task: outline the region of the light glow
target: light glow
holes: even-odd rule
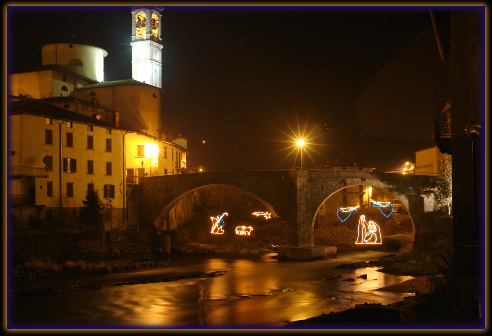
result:
[[[156,37],[158,37],[158,27],[159,21],[157,15],[154,13],[152,13],[151,18],[151,34]]]
[[[305,143],[306,142],[302,139],[299,139],[297,142],[298,146],[302,147]]]
[[[375,201],[372,199],[369,201],[371,202],[373,207],[375,207],[379,208],[380,212],[386,217],[389,218],[389,217],[393,212],[394,204],[391,204],[391,202],[383,202]],[[383,212],[382,208],[391,208],[389,213],[387,214],[384,212]]]
[[[156,143],[146,143],[145,146],[145,153],[147,158],[151,158],[153,164],[157,163],[158,155],[159,151],[158,146]]]
[[[370,221],[367,223],[365,216],[361,215],[359,219],[358,230],[358,236],[355,244],[382,244],[382,240],[381,236],[380,227],[374,221]]]
[[[223,234],[224,232],[223,228],[225,225],[225,223],[222,218],[225,216],[228,216],[228,213],[226,212],[221,215],[217,215],[216,217],[210,217],[212,221],[212,227],[211,234]]]
[[[146,16],[144,12],[140,12],[135,16],[136,23],[135,27],[136,27],[135,35],[138,37],[146,34]]]
[[[251,214],[257,217],[262,216],[266,217],[264,218],[266,219],[270,219],[271,217],[271,213],[267,212],[254,212]]]
[[[235,229],[236,235],[250,235],[250,234],[253,229],[253,227],[251,226],[248,227],[244,226],[237,226]]]
[[[341,222],[345,222],[350,216],[353,213],[357,212],[357,209],[361,206],[359,205],[353,207],[337,208],[337,216],[340,220]],[[345,219],[342,219],[339,214],[340,213],[349,213]]]

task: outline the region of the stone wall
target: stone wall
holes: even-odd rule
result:
[[[132,204],[138,207],[140,226],[153,226],[158,230],[169,230],[169,213],[172,208],[179,209],[180,203],[192,196],[195,192],[208,188],[221,188],[225,186],[235,188],[235,192],[250,196],[263,204],[272,214],[275,219],[284,221],[297,228],[296,235],[297,246],[313,246],[314,242],[313,230],[317,211],[326,199],[339,190],[351,185],[371,185],[390,192],[401,201],[411,215],[416,231],[418,230],[419,218],[424,212],[424,200],[421,195],[423,189],[428,188],[432,182],[432,177],[412,176],[403,176],[399,174],[387,174],[358,171],[291,170],[287,171],[228,171],[149,177],[143,179],[139,201]]]

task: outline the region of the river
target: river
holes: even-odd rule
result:
[[[338,253],[336,258],[304,262],[276,260],[276,253],[267,253],[253,257],[214,257],[192,256],[171,260],[168,266],[132,272],[144,275],[172,272],[200,272],[227,271],[223,276],[186,279],[168,282],[115,286],[104,286],[99,290],[84,292],[66,292],[51,296],[20,297],[14,300],[11,309],[13,320],[18,327],[47,329],[58,328],[76,329],[85,328],[277,328],[290,322],[348,309],[356,304],[369,303],[391,304],[411,294],[380,291],[375,289],[409,280],[412,276],[399,276],[377,272],[378,268],[336,269],[337,265],[363,261],[375,260],[388,253],[372,251],[347,251]],[[121,277],[126,274],[117,273],[105,277]],[[367,273],[367,279],[357,278]],[[353,277],[356,281],[343,281]]]

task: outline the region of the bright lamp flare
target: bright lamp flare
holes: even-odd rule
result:
[[[305,143],[303,139],[299,139],[297,142],[298,146],[302,147]]]

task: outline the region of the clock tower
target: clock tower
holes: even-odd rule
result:
[[[162,55],[161,22],[162,15],[158,10],[150,8],[137,8],[132,10],[132,33],[131,37],[132,57],[132,78],[135,80],[161,88],[162,88]]]

